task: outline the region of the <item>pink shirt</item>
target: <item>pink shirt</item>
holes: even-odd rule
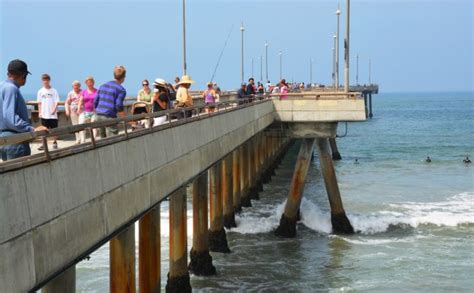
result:
[[[87,89],[83,90],[82,95],[83,96],[84,110],[86,112],[94,112],[94,100],[97,95],[97,89],[94,88],[92,92],[88,92],[90,91]]]
[[[282,86],[280,90],[280,93],[283,94],[287,94],[288,92],[288,87],[286,86]],[[286,95],[281,95],[280,97],[281,101],[282,99],[286,99],[289,97]]]

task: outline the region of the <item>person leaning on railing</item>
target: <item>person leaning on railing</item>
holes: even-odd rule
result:
[[[121,85],[125,80],[126,74],[126,70],[124,66],[116,66],[114,69],[114,80],[108,82],[99,87],[98,93],[94,101],[94,106],[96,110],[96,121],[104,121],[125,116],[124,107],[124,100],[126,96],[126,89]],[[119,131],[117,125],[106,127],[106,130],[100,128],[100,136],[103,138],[107,136],[117,135]]]
[[[193,106],[193,102],[192,97],[189,93],[189,89],[194,82],[189,76],[185,75],[184,74],[181,79],[177,85],[178,86],[176,102],[176,108],[184,108]],[[192,110],[188,110],[184,112],[185,117],[191,117],[192,115]],[[184,118],[181,113],[180,117]]]
[[[17,59],[9,63],[7,71],[7,78],[4,82],[0,83],[0,137],[5,137],[20,133],[39,131],[47,131],[47,128],[43,126],[33,128],[29,120],[26,104],[19,88],[26,84],[27,77],[30,73],[27,68],[27,63]],[[25,156],[29,156],[32,153],[28,142],[0,147],[1,160],[5,161]]]

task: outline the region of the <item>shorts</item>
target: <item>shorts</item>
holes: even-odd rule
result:
[[[90,120],[88,119],[92,120],[94,117],[95,113],[93,112],[83,112],[84,118],[85,119]]]
[[[58,119],[45,119],[41,118],[41,124],[47,128],[49,129],[53,129],[58,127]]]

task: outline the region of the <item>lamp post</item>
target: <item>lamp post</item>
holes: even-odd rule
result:
[[[350,0],[346,0],[346,29],[345,50],[345,80],[344,89],[347,94],[349,91],[349,71],[350,65],[349,67],[350,57],[350,6]]]
[[[336,88],[336,53],[335,49],[336,45],[336,34],[334,34],[333,37],[333,46],[332,50],[333,56],[333,67],[332,76],[333,84],[333,88]]]
[[[310,85],[312,85],[313,81],[313,65],[314,59],[310,58]]]
[[[281,50],[279,53],[279,63],[280,67],[279,65],[280,69],[279,67],[280,71],[279,69],[280,73],[279,71],[280,75],[280,81],[282,78],[282,56],[283,54]]]
[[[369,85],[373,84],[371,82],[371,60],[369,57]]]
[[[260,80],[263,84],[263,58],[264,57],[260,56]]]
[[[251,77],[254,77],[254,59],[252,56],[251,61]]]
[[[267,41],[265,43],[265,60],[266,76],[266,81],[270,80],[269,79],[268,70],[268,47],[269,45]]]
[[[359,85],[359,54],[356,55],[356,61],[357,59],[356,64],[356,85]]]
[[[242,22],[240,29],[241,33],[241,83],[245,82],[244,81],[244,33],[245,29]]]
[[[186,5],[185,0],[183,0],[182,3],[182,13],[183,37],[183,75],[187,75],[187,70],[186,51],[186,9]]]
[[[335,61],[335,89],[337,90],[339,87],[339,55],[340,57],[339,50],[339,46],[340,40],[339,42],[340,24],[340,17],[341,11],[339,5],[336,11],[337,22],[336,37],[335,52],[336,56]]]

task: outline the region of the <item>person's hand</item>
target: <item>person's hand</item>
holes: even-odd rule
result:
[[[44,126],[39,126],[35,128],[34,129],[35,132],[41,131],[44,131],[49,132],[49,129]]]

